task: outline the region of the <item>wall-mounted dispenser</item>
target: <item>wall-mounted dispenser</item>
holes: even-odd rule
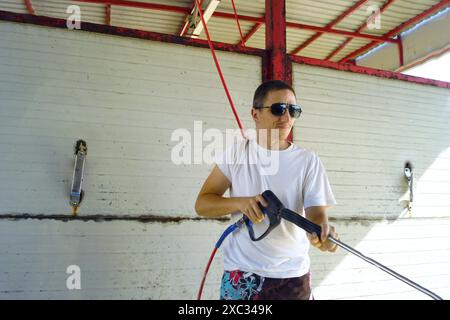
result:
[[[77,214],[77,210],[84,197],[84,191],[82,190],[82,186],[84,170],[85,161],[87,153],[87,145],[85,141],[80,139],[76,142],[74,151],[75,155],[75,162],[71,188],[70,195],[70,204],[72,207],[72,213],[74,216]]]
[[[411,210],[413,199],[413,174],[412,165],[408,160],[405,164],[404,169],[404,175],[408,183],[409,193],[409,198],[408,211],[411,215]]]

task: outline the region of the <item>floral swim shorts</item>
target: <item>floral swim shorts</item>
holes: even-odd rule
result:
[[[223,300],[308,300],[312,299],[311,281],[310,272],[300,277],[288,278],[281,279],[277,278],[270,278],[261,276],[254,273],[237,270],[225,271],[222,278],[220,292],[220,299]]]

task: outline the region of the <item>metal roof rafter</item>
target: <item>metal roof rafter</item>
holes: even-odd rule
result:
[[[333,57],[343,49],[344,49],[347,44],[350,43],[353,38],[347,38],[344,42],[328,55],[325,59],[325,60],[329,60]],[[380,14],[384,12],[395,0],[388,0],[380,9]],[[367,25],[367,23],[365,22],[355,31],[358,33],[359,33],[363,30],[364,30]]]
[[[386,37],[393,37],[397,35],[402,32],[406,28],[415,24],[450,5],[450,0],[441,0],[441,1],[414,17],[396,27],[383,35]],[[343,58],[338,62],[344,63],[351,59],[355,58],[360,55],[371,49],[378,44],[374,42],[370,42],[370,43],[354,51]]]
[[[331,28],[340,23],[343,19],[351,14],[358,9],[368,1],[369,0],[360,0],[352,6],[339,15],[338,17],[331,22],[326,25],[325,28]],[[309,45],[314,41],[320,37],[323,33],[319,32],[312,36],[307,40],[291,52],[291,54],[296,54],[305,48]]]
[[[174,35],[160,33],[106,25],[87,22],[81,23],[81,31],[93,32],[97,33],[155,41],[204,48],[209,48],[207,41],[204,40],[181,37]],[[440,87],[450,89],[450,82],[441,81],[406,75],[396,72],[381,70],[353,65],[327,61],[294,55],[289,55],[288,61],[298,63],[335,69],[339,70],[365,74],[387,78]],[[66,19],[57,18],[27,14],[0,10],[0,21],[7,21],[17,23],[22,23],[50,27],[67,30],[67,23]],[[262,57],[263,65],[268,59],[267,50],[249,47],[245,47],[219,42],[213,42],[214,49],[219,50]],[[290,62],[286,74],[289,75],[292,71]],[[411,65],[406,66],[411,68]],[[262,75],[267,76],[267,73]]]
[[[124,0],[75,0],[79,2],[103,4],[108,4],[120,6],[131,7],[179,13],[189,15],[191,11],[191,9],[187,7],[182,7],[169,5],[165,5],[153,3],[148,3]],[[398,40],[382,37],[341,30],[333,29],[329,27],[322,27],[310,25],[291,22],[286,22],[286,26],[290,28],[298,28],[318,32],[343,35],[343,36],[359,38],[380,42],[384,42],[388,41],[394,43]],[[257,24],[265,23],[265,18],[238,14],[237,16],[240,21],[244,21],[253,22]],[[233,13],[221,12],[215,11],[212,16],[227,19],[231,19],[235,20],[235,17]]]
[[[258,23],[254,25],[244,37],[243,41],[244,43],[245,44],[250,38],[252,36],[256,33],[263,24],[264,23]],[[242,42],[240,41],[236,44],[240,44]]]

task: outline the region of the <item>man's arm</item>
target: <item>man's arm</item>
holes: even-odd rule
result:
[[[211,218],[218,217],[238,212],[242,212],[250,218],[254,223],[258,223],[265,217],[258,206],[258,202],[264,206],[268,205],[260,194],[254,197],[233,197],[227,198],[222,196],[231,185],[230,181],[227,178],[216,165],[204,183],[196,200],[195,209],[198,215]]]
[[[309,234],[308,232],[307,235],[312,245],[323,251],[328,251],[335,252],[337,249],[337,245],[327,240],[328,235],[330,235],[337,239],[338,239],[338,235],[335,230],[335,227],[328,224],[328,218],[326,212],[327,206],[313,206],[305,209],[305,214],[307,219],[321,226],[322,235]]]

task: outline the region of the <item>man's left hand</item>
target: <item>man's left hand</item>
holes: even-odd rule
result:
[[[325,223],[320,224],[322,233],[321,231],[320,239],[314,232],[313,234],[307,233],[307,236],[311,244],[315,247],[323,251],[335,252],[338,248],[336,244],[332,243],[328,238],[328,234],[336,239],[339,239],[336,231],[334,226],[327,224],[329,223],[323,222]]]

